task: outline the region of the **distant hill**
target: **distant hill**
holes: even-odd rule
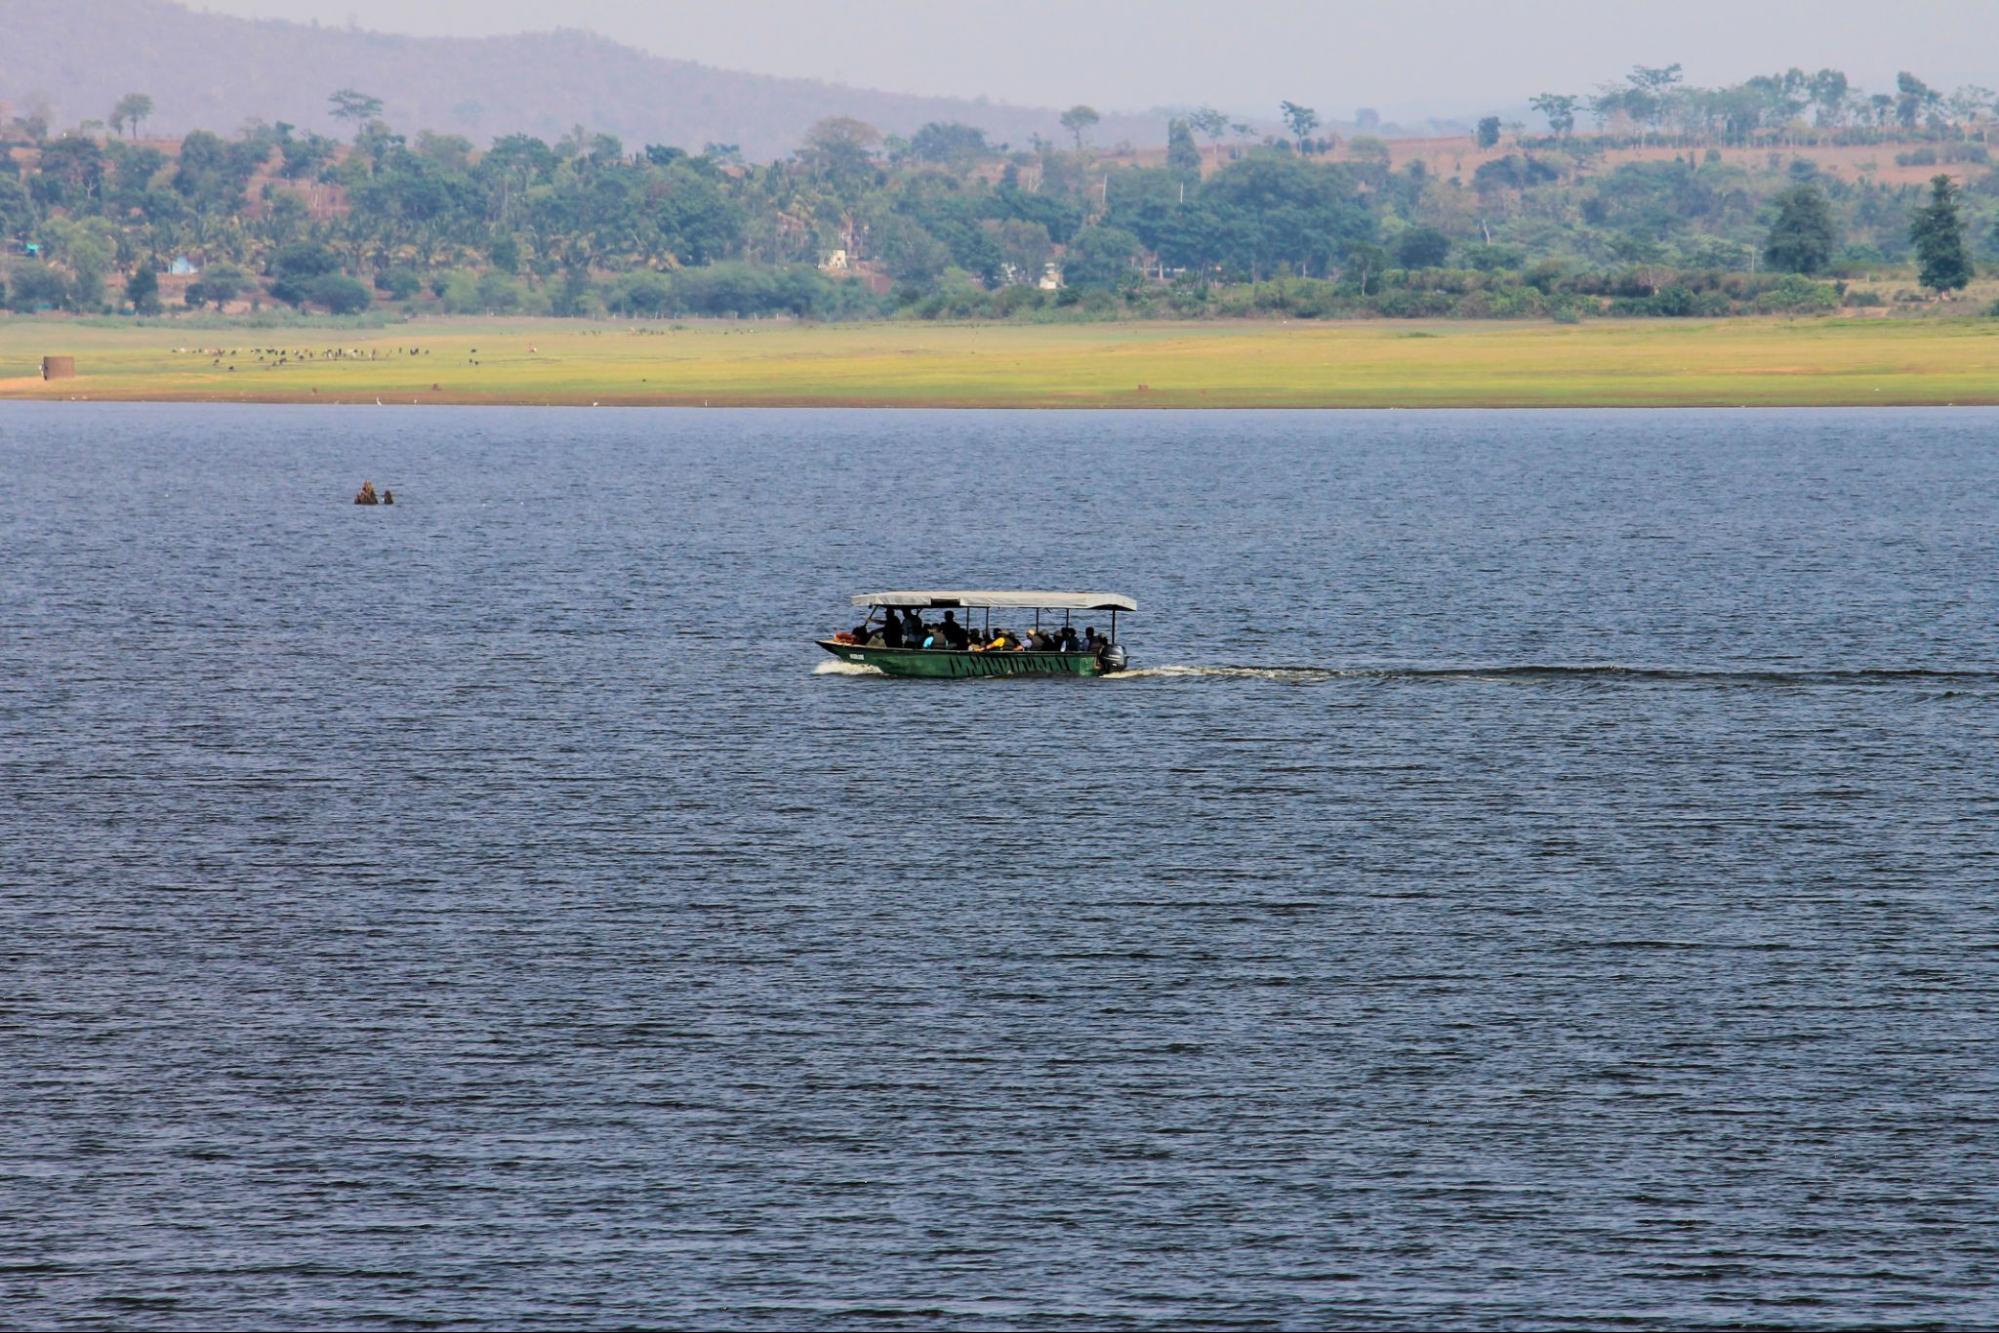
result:
[[[174,136],[199,127],[229,133],[248,120],[281,121],[331,134],[339,128],[327,113],[326,95],[347,86],[382,98],[392,126],[466,135],[477,144],[516,131],[554,139],[576,125],[618,135],[634,150],[648,142],[698,149],[708,142],[734,143],[752,160],[783,156],[821,117],[854,115],[888,133],[908,134],[930,120],[961,121],[985,129],[992,140],[1024,147],[1032,133],[1062,140],[1057,111],[969,100],[912,96],[716,69],[695,62],[654,56],[590,33],[568,30],[490,38],[412,37],[194,12],[168,0],[14,0],[0,7],[0,107],[20,114],[45,104],[55,128],[106,117],[117,98],[134,91],[152,96],[157,108],[144,133]],[[1164,142],[1164,116],[1106,115],[1091,137],[1099,144]]]

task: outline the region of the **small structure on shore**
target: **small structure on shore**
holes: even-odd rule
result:
[[[41,376],[44,381],[77,377],[74,356],[44,356],[41,362]]]

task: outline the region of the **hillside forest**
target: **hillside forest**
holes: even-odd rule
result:
[[[554,143],[517,133],[478,147],[460,136],[390,126],[376,97],[343,88],[329,102],[349,131],[338,139],[276,123],[162,141],[143,136],[151,98],[134,92],[94,120],[59,133],[30,115],[0,127],[0,301],[17,312],[355,314],[365,311],[628,316],[783,315],[818,318],[1459,317],[1707,316],[1933,300],[1966,287],[1980,258],[1999,253],[1999,179],[1986,169],[1995,95],[1979,88],[1944,95],[1905,72],[1893,93],[1865,95],[1835,71],[1781,74],[1725,89],[1690,88],[1674,66],[1639,69],[1590,95],[1539,94],[1534,127],[1487,117],[1464,139],[1411,141],[1322,133],[1314,108],[1282,102],[1286,134],[1262,135],[1206,107],[1169,119],[1163,151],[1099,150],[1089,106],[1062,115],[1062,137],[995,145],[977,125],[931,122],[905,139],[840,116],[821,121],[794,154],[752,163],[728,145],[633,147],[580,126]],[[1848,280],[1888,271],[1907,277],[1889,296]]]

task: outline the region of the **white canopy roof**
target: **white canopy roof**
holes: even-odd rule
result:
[[[1093,592],[961,590],[918,590],[881,592],[853,596],[850,602],[857,607],[943,608],[948,607],[1136,611],[1134,599],[1117,594]]]

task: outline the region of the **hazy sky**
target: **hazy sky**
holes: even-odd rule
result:
[[[581,26],[653,52],[735,69],[820,78],[890,90],[1132,110],[1203,102],[1262,113],[1284,96],[1341,116],[1364,104],[1392,115],[1516,105],[1537,91],[1585,91],[1636,63],[1683,63],[1690,81],[1717,84],[1793,65],[1838,67],[1869,90],[1885,89],[1903,66],[1945,89],[1964,83],[1999,84],[1999,0],[1648,0],[1643,6],[1611,0],[1385,0],[1363,5],[1330,0],[797,0],[351,0],[203,0],[210,11],[422,33],[484,34]]]

